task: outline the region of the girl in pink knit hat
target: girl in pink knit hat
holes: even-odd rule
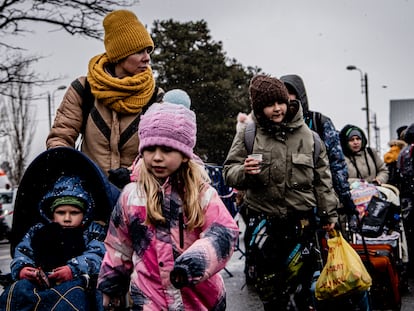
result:
[[[125,186],[112,215],[105,243],[106,253],[101,268],[98,281],[98,287],[104,294],[103,304],[105,308],[118,307],[129,291],[132,310],[225,310],[226,306],[224,282],[219,272],[226,264],[231,257],[239,231],[237,225],[221,200],[215,189],[210,185],[207,173],[201,165],[195,161],[193,151],[196,141],[196,121],[195,114],[185,106],[165,102],[153,104],[141,118],[138,131],[140,142],[139,150],[142,160],[137,163],[139,172],[136,176],[137,180]]]

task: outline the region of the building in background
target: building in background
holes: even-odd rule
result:
[[[394,139],[398,137],[396,131],[400,126],[405,125],[409,125],[414,123],[414,99],[401,99],[397,100],[390,100],[390,139]]]

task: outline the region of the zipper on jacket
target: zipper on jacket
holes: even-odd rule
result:
[[[182,207],[179,207],[179,238],[180,248],[183,248],[184,246],[184,222],[183,211]]]

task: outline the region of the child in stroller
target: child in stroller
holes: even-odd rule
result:
[[[12,230],[13,234],[11,272],[12,284],[6,287],[0,299],[0,310],[33,310],[36,305],[36,310],[101,310],[101,294],[95,290],[97,276],[105,250],[103,242],[106,234],[106,221],[109,217],[109,212],[119,192],[107,182],[106,178],[89,159],[74,149],[64,147],[50,150],[36,158],[26,172],[19,187],[16,202],[16,213],[14,217]],[[17,230],[29,225],[28,217],[23,217],[28,211],[32,212],[37,211],[31,219],[33,223],[23,234]],[[39,176],[39,180],[28,187],[28,180],[32,179],[33,175]],[[45,169],[42,175],[38,175],[42,167]],[[28,195],[33,195],[32,200],[28,200]],[[15,243],[19,236],[21,241]]]

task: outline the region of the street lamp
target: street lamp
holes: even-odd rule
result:
[[[66,89],[66,86],[64,85],[62,85],[58,87],[52,92],[52,95],[49,91],[48,94],[48,104],[49,122],[49,128],[53,127],[52,126],[52,98],[54,103],[54,100],[55,92],[57,91]]]
[[[362,70],[357,67],[353,65],[350,65],[345,68],[348,70],[357,70],[360,72],[361,78],[361,84],[362,94],[366,93],[365,94],[365,108],[362,109],[366,111],[367,135],[368,145],[370,145],[370,122],[369,109],[368,90],[368,78],[367,73],[363,73]]]

